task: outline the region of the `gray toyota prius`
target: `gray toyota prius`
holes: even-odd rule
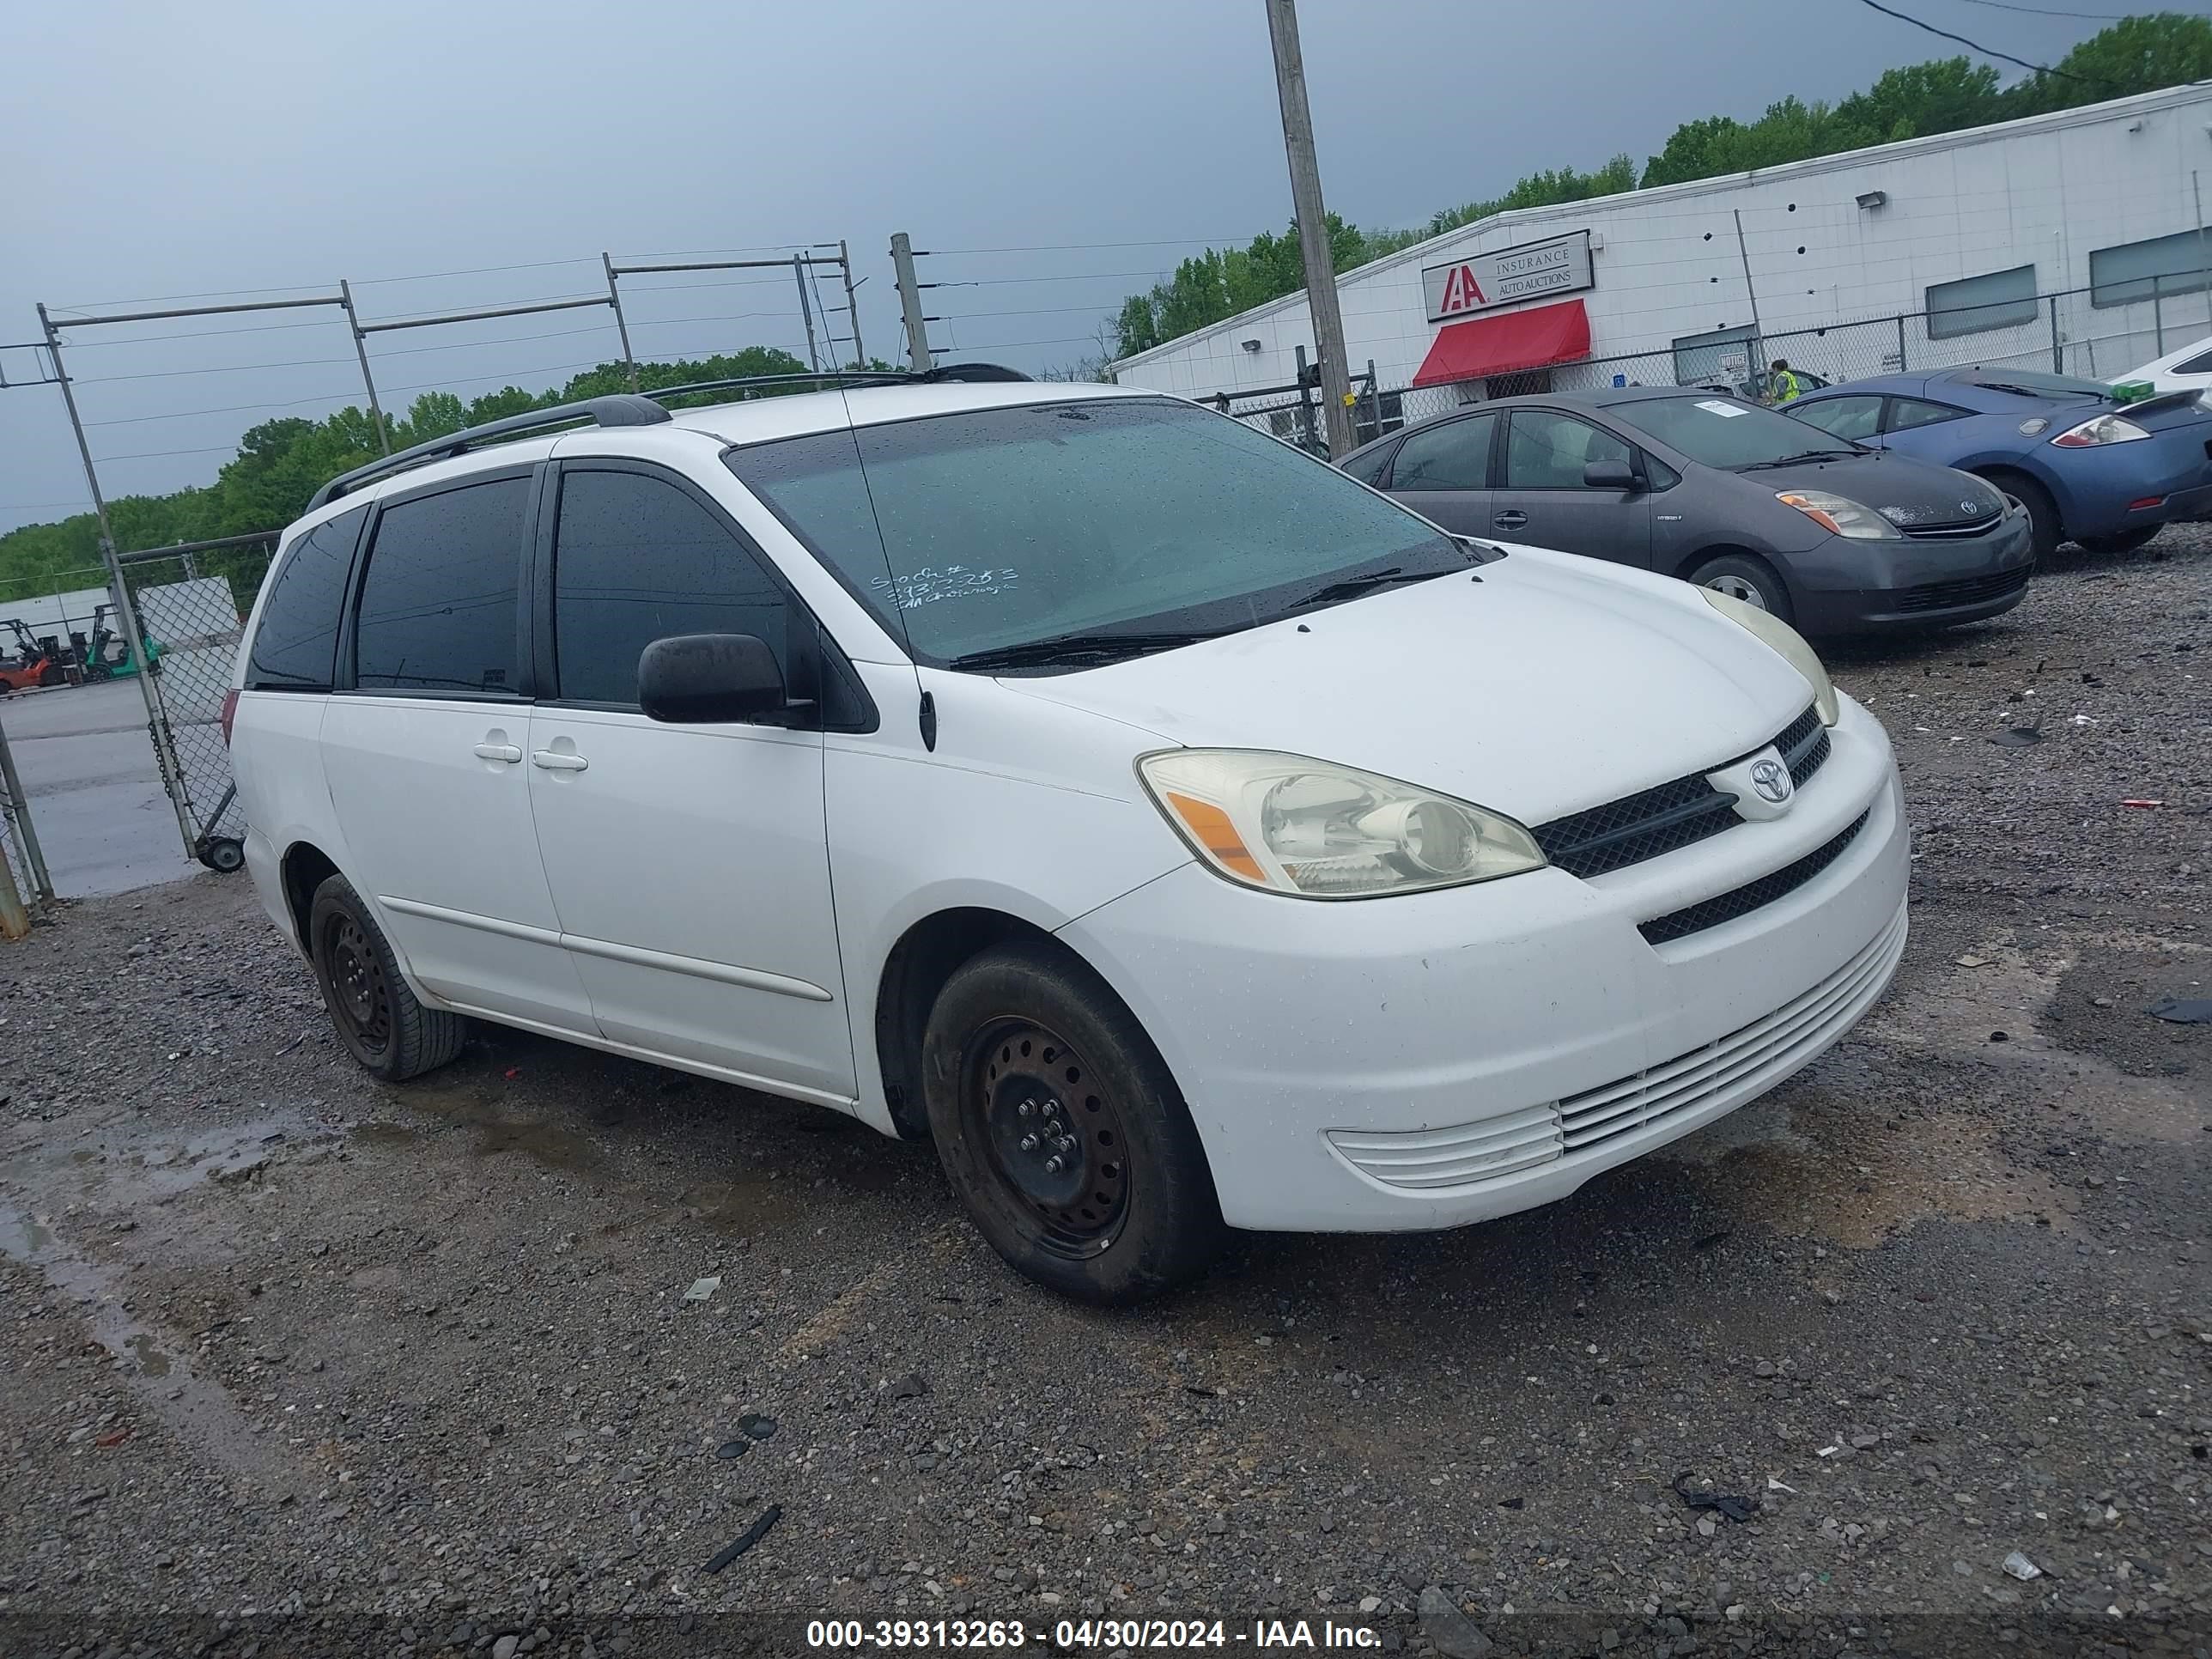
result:
[[[2020,502],[1970,474],[1861,447],[1753,404],[1698,388],[1622,388],[1494,400],[1389,434],[1347,455],[1341,468],[1457,534],[1533,544],[1674,574],[1767,610],[1815,635],[1947,625],[1994,617],[2021,601],[2033,565],[2030,519]]]

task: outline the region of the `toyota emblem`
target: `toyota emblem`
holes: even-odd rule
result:
[[[1763,757],[1753,763],[1749,773],[1750,781],[1759,797],[1770,804],[1779,805],[1789,799],[1793,792],[1793,783],[1789,770],[1778,759]]]
[[[1976,513],[1984,510],[1984,503],[1976,501],[1969,499],[1960,501],[1959,504],[1961,510],[1969,513]]]

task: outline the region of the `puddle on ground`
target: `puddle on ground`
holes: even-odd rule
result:
[[[161,1346],[159,1335],[126,1309],[122,1273],[75,1250],[36,1216],[0,1200],[0,1254],[40,1273],[51,1291],[82,1321],[91,1337],[121,1363],[120,1369],[144,1409],[221,1464],[258,1481],[274,1493],[303,1495],[301,1476],[263,1441],[222,1386],[193,1375],[184,1359]]]
[[[516,1152],[547,1169],[574,1172],[599,1166],[604,1160],[600,1151],[587,1136],[562,1125],[505,1112],[490,1099],[491,1091],[480,1084],[413,1085],[391,1096],[396,1104],[475,1131],[470,1149],[473,1156],[489,1158]],[[366,1146],[397,1146],[415,1139],[416,1132],[406,1123],[382,1121],[356,1127],[356,1139]]]
[[[158,1347],[150,1335],[143,1332],[125,1337],[124,1347],[136,1358],[142,1373],[149,1378],[167,1376],[172,1369],[169,1357]]]

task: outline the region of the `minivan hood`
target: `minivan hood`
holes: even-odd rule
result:
[[[1835,460],[1762,469],[1736,475],[1777,493],[1795,489],[1820,489],[1860,503],[1904,530],[1980,520],[2001,511],[2003,499],[1996,489],[1967,473],[1895,454],[1875,453]]]
[[[1215,640],[1076,673],[1001,680],[1006,690],[1140,726],[1172,744],[1273,750],[1352,765],[1465,799],[1534,824],[1739,757],[1771,739],[1812,702],[1807,682],[1777,653],[1711,607],[1689,586],[1538,549],[1515,548],[1501,561]]]

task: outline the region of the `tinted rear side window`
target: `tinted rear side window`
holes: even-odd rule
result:
[[[364,688],[510,695],[516,686],[517,605],[522,534],[532,483],[516,477],[453,489],[389,507],[380,518],[364,579],[356,624],[356,684]]]
[[[562,477],[555,567],[555,613],[560,694],[562,699],[635,705],[640,655],[654,640],[689,634],[731,633],[753,635],[768,643],[788,678],[789,615],[785,596],[730,530],[704,506],[672,483],[634,472],[569,471]]]
[[[367,507],[343,514],[296,538],[270,585],[249,659],[245,684],[253,690],[327,690],[331,684],[344,588]]]

